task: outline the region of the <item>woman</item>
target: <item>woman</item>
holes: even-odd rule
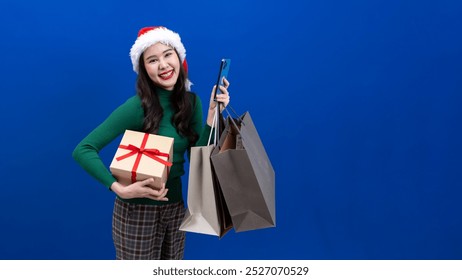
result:
[[[184,173],[185,153],[194,145],[206,145],[214,116],[216,103],[213,99],[213,88],[209,104],[206,125],[202,124],[202,104],[199,97],[190,92],[190,82],[187,77],[186,51],[178,34],[164,27],[147,27],[140,30],[137,38],[130,51],[130,55],[134,70],[137,74],[137,95],[130,98],[113,112],[106,120],[97,127],[78,144],[73,153],[73,157],[84,169],[116,194],[113,215],[112,230],[117,259],[182,259],[184,254],[185,233],[179,230],[185,211],[182,193],[181,177]],[[156,134],[174,138],[173,162],[166,185],[157,190],[148,186],[153,183],[153,179],[149,179],[124,186],[116,180],[98,156],[99,151],[128,129]],[[227,90],[229,83],[225,80],[217,99],[224,108],[229,102],[229,94]]]

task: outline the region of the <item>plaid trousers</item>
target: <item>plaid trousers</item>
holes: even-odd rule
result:
[[[119,260],[147,260],[170,259],[176,260],[183,259],[184,253],[185,232],[179,230],[180,226],[185,214],[184,202],[160,205],[147,205],[126,203],[116,198],[113,212],[112,231],[113,239],[116,251],[116,258]]]

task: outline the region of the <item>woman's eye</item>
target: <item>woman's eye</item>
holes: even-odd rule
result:
[[[169,52],[164,55],[167,57],[171,56],[171,54],[173,53]]]
[[[154,63],[158,61],[157,59],[152,59],[148,61],[150,63]]]

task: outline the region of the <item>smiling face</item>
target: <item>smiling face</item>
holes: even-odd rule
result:
[[[180,60],[173,47],[160,43],[156,43],[145,50],[143,56],[144,64],[147,72],[151,80],[158,86],[167,90],[173,90],[178,78],[180,71]]]

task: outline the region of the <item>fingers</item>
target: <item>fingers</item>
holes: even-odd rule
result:
[[[227,106],[229,104],[230,100],[230,96],[228,91],[226,87],[227,86],[220,86],[220,89],[222,93],[223,94],[217,95],[217,101],[221,103],[223,106],[223,108]]]
[[[144,197],[155,200],[160,201],[168,201],[168,199],[166,196],[168,191],[169,190],[165,188],[165,183],[162,183],[162,186],[159,188],[158,186],[154,185],[154,178],[150,178],[145,180],[137,182],[138,187],[139,193],[139,197]]]
[[[217,100],[219,96],[223,94],[227,95],[229,94],[227,90],[230,85],[229,81],[224,77],[223,78],[223,85],[221,85],[219,86],[220,92],[220,94],[217,94]],[[211,92],[211,96],[210,100],[212,101],[216,101],[213,99],[215,99],[216,85],[214,85]]]
[[[166,196],[168,191],[169,190],[165,188],[165,183],[162,183],[161,187],[159,188],[153,184],[155,179],[151,178],[144,181],[142,182],[148,183],[144,185],[146,193],[145,197],[155,200],[160,201],[168,201],[168,199]]]
[[[215,95],[216,85],[214,85],[212,89],[210,99],[209,106],[209,110],[213,111],[215,109],[216,105]],[[219,95],[220,94],[217,94],[217,98]]]
[[[222,98],[223,100],[221,101],[224,105],[225,108],[228,104],[230,100],[230,95],[228,89],[230,85],[229,81],[225,78],[223,78],[223,80],[224,86],[220,86],[220,89],[223,94]]]
[[[229,81],[225,78],[223,78],[223,85],[219,85],[220,93],[215,96],[216,86],[216,85],[213,86],[210,99],[209,112],[215,110],[217,102],[220,103],[220,112],[224,110],[225,107],[229,104],[230,100],[230,95],[228,89],[230,85]]]
[[[223,78],[223,82],[225,87],[228,88],[230,84],[228,80],[224,77]]]
[[[136,182],[136,183],[141,185],[144,186],[149,186],[154,184],[154,179],[152,178],[147,178],[149,179],[144,179],[146,180]]]
[[[158,191],[154,190],[151,189],[151,193],[146,196],[148,198],[159,201],[168,201],[168,199],[166,196],[168,192],[168,189],[164,188]]]
[[[139,182],[142,186],[146,186],[156,190],[161,190],[159,189],[165,188],[165,184],[164,182],[162,186],[160,186],[154,182],[156,181],[152,178],[150,178],[143,181]]]

